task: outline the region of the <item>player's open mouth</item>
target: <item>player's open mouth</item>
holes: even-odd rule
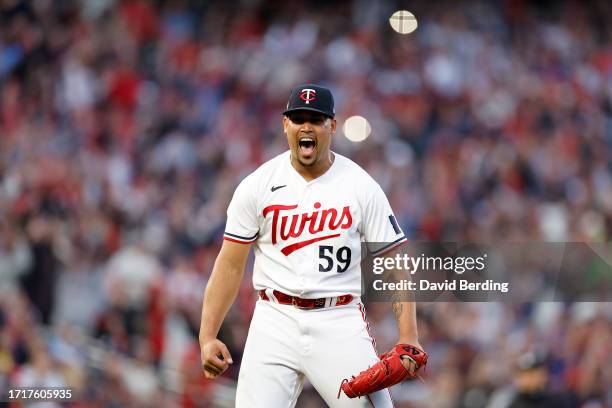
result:
[[[299,140],[298,144],[299,148],[299,151],[301,155],[308,156],[312,155],[315,149],[316,145],[316,141],[314,138],[308,137],[304,137]]]

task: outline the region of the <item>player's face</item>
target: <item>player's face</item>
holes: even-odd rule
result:
[[[295,111],[284,117],[283,124],[292,156],[296,159],[299,164],[309,167],[328,160],[330,151],[331,137],[335,132],[336,126],[336,120],[319,113],[306,111]]]

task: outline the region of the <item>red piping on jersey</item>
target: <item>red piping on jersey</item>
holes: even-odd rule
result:
[[[225,231],[224,234],[226,236],[240,240],[245,241],[252,241],[256,240],[259,234],[259,231],[258,231],[252,236],[248,237],[242,236]]]
[[[224,240],[225,240],[237,243],[244,244],[249,244],[255,241],[256,240],[246,241],[242,241],[227,237],[228,236],[224,236]]]
[[[376,252],[372,253],[372,256],[377,257],[379,257],[389,252],[394,249],[399,247],[403,247],[404,245],[408,244],[408,240],[405,236],[390,244],[386,247]]]
[[[326,236],[320,237],[319,237],[308,240],[290,245],[282,249],[281,252],[286,256],[299,249],[309,245],[316,242],[333,238],[338,237],[341,235],[339,234],[334,234]]]

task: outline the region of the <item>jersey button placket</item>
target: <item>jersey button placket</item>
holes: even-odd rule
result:
[[[304,247],[297,251],[298,257],[298,263],[297,274],[299,278],[298,282],[300,288],[300,292],[299,296],[303,297],[307,288],[307,281],[309,270],[309,265],[307,253],[309,252],[308,247]],[[310,201],[309,197],[310,197],[312,183],[306,183],[299,203],[299,207],[297,207],[301,209],[301,212],[308,212],[309,210],[308,206]]]

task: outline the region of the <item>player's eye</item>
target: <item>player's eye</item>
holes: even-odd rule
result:
[[[293,114],[288,117],[294,124],[301,125],[307,122],[315,125],[319,125],[323,124],[325,120],[325,116],[320,114],[309,114],[300,113],[296,114]]]
[[[306,120],[302,117],[298,115],[290,115],[289,118],[292,123],[300,125],[303,124],[305,121]]]

